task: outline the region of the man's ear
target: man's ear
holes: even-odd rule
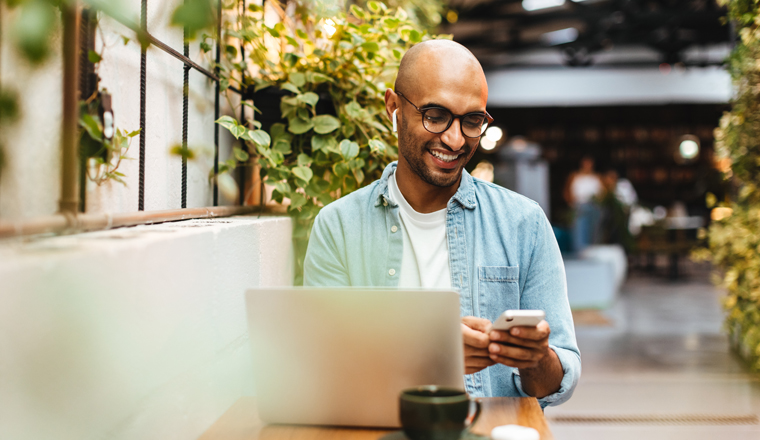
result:
[[[392,89],[388,88],[385,93],[385,101],[386,111],[389,119],[393,120],[393,112],[399,109],[398,101],[399,97]]]

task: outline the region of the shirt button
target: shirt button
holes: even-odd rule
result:
[[[394,276],[396,272],[395,269],[391,268],[388,273],[389,273],[390,276]]]
[[[394,226],[391,227],[391,232],[393,233],[397,232],[398,228],[398,227],[394,225]]]

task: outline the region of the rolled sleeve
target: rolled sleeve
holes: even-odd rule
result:
[[[542,408],[553,405],[558,405],[568,400],[571,396],[580,378],[581,366],[580,358],[579,354],[573,351],[560,348],[550,344],[550,346],[556,353],[561,363],[564,375],[559,390],[554,393],[539,399],[538,402]],[[518,392],[524,397],[531,397],[523,389],[519,370],[515,369],[513,372],[513,383]]]

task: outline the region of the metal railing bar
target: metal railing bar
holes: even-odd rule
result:
[[[216,68],[214,73],[196,63],[187,56],[180,53],[165,43],[159,40],[147,31],[147,28],[143,29],[137,26],[129,20],[123,17],[115,16],[114,19],[121,24],[139,34],[145,36],[149,43],[174,57],[188,66],[203,74],[215,82],[219,82],[218,68]],[[240,89],[230,86],[229,89],[239,94],[244,92]],[[221,3],[218,11],[219,29],[221,26]],[[219,32],[217,42],[218,44],[222,35]],[[217,56],[217,64],[221,61]]]
[[[187,208],[187,160],[188,138],[188,123],[189,101],[189,75],[191,68],[186,65],[182,67],[184,72],[183,81],[183,103],[182,126],[182,169],[181,192],[181,208]],[[184,55],[185,57],[189,56],[189,45],[187,42],[187,29],[185,28],[183,32],[183,36],[185,41],[184,48]]]
[[[219,70],[219,66],[221,62],[221,45],[222,11],[222,0],[218,0],[217,7],[217,27],[216,50],[216,61],[215,72],[218,78]],[[214,177],[218,176],[219,172],[219,124],[214,123]],[[216,81],[215,90],[215,122],[220,118],[220,100],[221,88],[220,81]],[[218,206],[218,183],[215,177],[213,187],[213,205]]]
[[[147,52],[145,47],[141,47],[140,93],[140,129],[139,172],[138,205],[138,211],[144,211],[145,179],[146,132],[146,93],[147,71]],[[141,27],[144,32],[147,32],[147,0],[141,0]]]

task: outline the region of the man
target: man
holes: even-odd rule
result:
[[[466,48],[450,40],[431,40],[412,47],[403,57],[394,90],[385,91],[386,110],[399,130],[399,160],[386,168],[381,179],[325,207],[316,218],[305,260],[305,285],[318,286],[449,287],[460,291],[467,391],[473,396],[536,396],[542,406],[561,403],[569,398],[580,376],[580,358],[567,299],[563,263],[549,223],[538,204],[498,186],[471,177],[464,168],[476,150],[481,136],[491,119],[485,110],[488,93],[485,76],[479,63]],[[490,324],[506,309],[544,309],[547,319],[535,327],[519,327],[506,332],[490,331]]]

